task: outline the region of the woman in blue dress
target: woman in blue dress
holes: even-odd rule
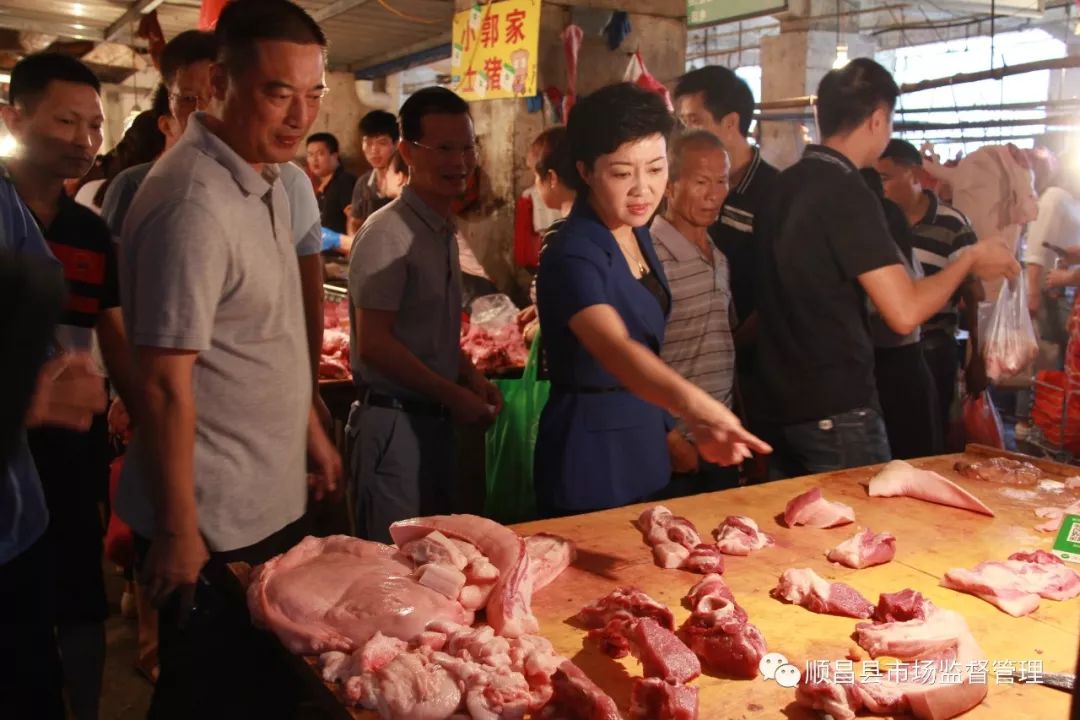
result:
[[[674,415],[685,418],[703,458],[722,465],[735,464],[750,456],[750,449],[768,453],[770,447],[747,431],[727,408],[667,366],[658,356],[672,297],[646,228],[663,196],[667,181],[667,141],[674,122],[661,97],[628,83],[608,86],[580,100],[570,114],[565,140],[578,195],[572,211],[542,252],[537,288],[544,347],[552,391],[540,421],[534,478],[539,510],[545,517],[577,513],[644,501],[668,485],[671,473],[666,438]]]

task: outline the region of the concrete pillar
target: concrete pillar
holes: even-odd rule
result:
[[[542,3],[539,46],[538,89],[554,86],[566,92],[566,73],[561,33],[568,24],[580,24],[586,31],[579,54],[577,88],[579,96],[621,80],[632,53],[639,48],[650,72],[669,86],[684,71],[686,39],[685,0],[631,0],[627,2],[592,0],[589,8],[570,6],[579,0],[558,4]],[[528,146],[538,133],[551,124],[547,113],[528,113],[525,99],[475,101],[470,105],[481,151],[480,163],[485,177],[480,204],[458,222],[477,258],[500,290],[513,293],[527,284],[528,276],[513,264],[513,237],[515,200],[533,181],[533,170],[525,165]],[[617,51],[609,50],[603,37],[588,29],[601,26],[614,8],[629,11],[632,30]],[[471,7],[471,0],[456,0],[457,11]]]
[[[762,88],[762,103],[804,96],[814,95],[821,78],[831,69],[837,57],[838,40],[847,45],[848,58],[873,57],[875,45],[871,39],[854,33],[837,35],[835,31],[808,30],[783,32],[779,35],[763,38],[761,44]],[[821,141],[814,119],[805,120],[774,121],[762,123],[761,136],[762,153],[767,161],[780,168],[790,167],[801,155],[807,133],[812,142]],[[798,108],[783,112],[799,112]],[[804,125],[809,132],[803,132]]]

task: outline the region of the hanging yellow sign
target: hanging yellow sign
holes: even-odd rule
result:
[[[452,85],[457,93],[466,100],[502,99],[534,96],[537,91],[537,61],[539,33],[540,0],[504,0],[483,5],[478,4],[454,15],[451,67]]]

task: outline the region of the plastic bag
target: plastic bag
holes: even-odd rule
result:
[[[480,327],[491,334],[509,325],[514,324],[519,310],[510,298],[504,294],[492,294],[475,298],[470,305],[470,325]]]
[[[492,381],[503,393],[504,405],[494,424],[487,431],[485,441],[485,474],[486,494],[484,515],[504,524],[534,519],[537,513],[533,481],[533,459],[540,415],[549,397],[550,382],[537,379],[540,345],[539,334],[532,345],[521,379],[497,379]]]
[[[980,444],[1001,449],[1005,449],[1004,436],[1004,431],[1001,419],[987,389],[976,396],[970,396],[965,399],[963,411],[964,419],[964,430],[967,442]]]
[[[1038,355],[1039,349],[1028,309],[1023,272],[1013,284],[1003,283],[984,335],[983,352],[988,377],[992,382],[1017,375],[1030,365]]]

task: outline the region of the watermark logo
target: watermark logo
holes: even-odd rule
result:
[[[765,655],[759,663],[759,670],[764,678],[768,680],[773,680],[783,687],[788,688],[793,688],[799,683],[801,676],[800,670],[788,661],[786,657],[780,653],[772,652]]]

